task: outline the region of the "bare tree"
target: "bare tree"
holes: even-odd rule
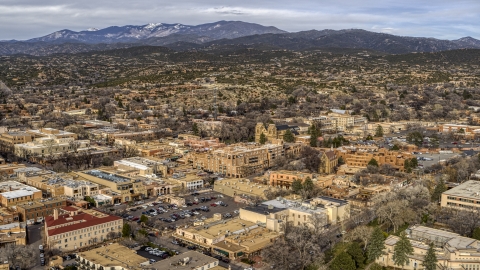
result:
[[[363,243],[363,249],[366,250],[367,245],[368,247],[368,242],[370,238],[373,231],[373,228],[369,226],[363,225],[362,225],[353,229],[352,231],[348,232],[348,233],[345,239],[348,241],[352,241],[359,240]]]

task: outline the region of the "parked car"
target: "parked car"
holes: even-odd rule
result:
[[[180,244],[176,241],[174,240],[173,239],[172,244],[176,245]]]
[[[215,207],[218,205],[214,203],[213,203],[211,204],[210,205],[210,206]]]

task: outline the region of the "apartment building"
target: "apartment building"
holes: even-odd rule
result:
[[[68,180],[66,181],[62,181],[62,184],[64,188],[64,195],[78,199],[82,199],[87,196],[91,197],[96,195],[100,193],[99,192],[100,187],[97,183],[89,182],[91,181],[77,180]]]
[[[203,179],[199,176],[194,174],[187,174],[179,172],[180,173],[173,173],[172,177],[170,178],[181,184],[182,188],[189,190],[194,190],[198,189],[203,188],[204,184],[204,183]]]
[[[131,201],[136,200],[140,200],[148,196],[147,191],[144,184],[141,180],[137,178],[133,178],[121,175],[104,170],[99,169],[97,170],[90,170],[76,173],[81,177],[91,182],[110,188],[112,192],[114,192],[119,196],[114,198],[114,203],[118,203]]]
[[[22,144],[16,144],[14,147],[14,154],[20,157],[27,158],[31,156],[42,156],[72,151],[76,150],[72,147],[77,147],[77,149],[86,148],[90,147],[90,140],[76,140],[71,137],[58,138],[54,136],[49,137],[39,137],[30,142]],[[71,146],[74,141],[77,146]]]
[[[441,207],[449,207],[461,209],[480,210],[480,181],[470,180],[442,193],[441,200]]]
[[[463,269],[474,270],[479,269],[480,263],[480,259],[478,250],[479,246],[479,240],[461,236],[455,233],[431,228],[419,225],[414,225],[405,230],[414,250],[413,254],[408,256],[409,259],[403,269],[410,270],[423,268],[422,264],[431,242],[435,245],[435,251],[437,259],[437,268],[442,269]],[[375,261],[384,267],[397,267],[394,263],[393,258],[395,244],[399,241],[399,237],[391,235],[385,241],[385,247],[384,254]]]
[[[56,129],[52,128],[43,128],[38,130],[31,129],[33,130],[28,130],[25,132],[29,134],[34,138],[51,137],[59,139],[63,139],[70,138],[73,140],[77,140],[78,136],[78,135],[74,133]]]
[[[320,196],[303,202],[288,200],[281,198],[274,200],[266,201],[258,205],[244,207],[240,209],[240,219],[260,224],[265,224],[266,228],[275,231],[283,230],[281,224],[285,222],[290,222],[295,226],[301,226],[305,225],[309,226],[324,227],[344,220],[350,218],[350,209],[349,202],[347,201],[324,196]],[[319,223],[313,223],[314,220]]]
[[[148,131],[129,132],[119,133],[111,133],[107,135],[107,140],[111,142],[115,142],[118,139],[127,139],[137,141],[144,141],[156,139],[158,135],[155,131],[151,130],[146,130]]]
[[[219,266],[219,260],[213,257],[205,255],[199,252],[195,251],[187,251],[185,253],[156,262],[148,266],[154,269],[166,269],[173,268],[177,270],[207,270],[209,269],[218,270],[227,269]]]
[[[81,252],[77,254],[79,259],[78,261],[80,269],[95,269],[118,270],[135,270],[146,269],[143,267],[149,264],[148,259],[136,254],[135,251],[117,243],[113,243],[113,244]]]
[[[410,159],[416,157],[410,153],[404,152],[392,151],[382,148],[377,151],[358,151],[354,148],[339,148],[334,151],[338,157],[342,157],[342,158],[348,166],[357,167],[367,167],[367,166],[371,159],[375,159],[380,167],[382,164],[388,164],[395,168],[395,169],[403,171],[404,169],[404,164],[405,160]]]
[[[127,171],[134,170],[138,171],[138,174],[142,176],[152,176],[158,174],[162,176],[166,176],[168,172],[167,166],[163,164],[161,160],[153,158],[139,157],[132,157],[116,161],[114,161],[114,167],[119,170]]]
[[[315,178],[315,175],[309,173],[290,171],[285,170],[281,170],[279,171],[271,171],[269,174],[269,184],[272,186],[278,186],[284,188],[290,188],[294,180],[299,180],[303,182],[307,177],[311,179]]]
[[[214,218],[201,225],[187,228],[183,227],[177,228],[173,236],[179,241],[208,250],[215,254],[226,256],[233,259],[243,256],[252,256],[259,255],[262,249],[272,244],[274,240],[280,236],[281,234],[259,226],[255,223],[237,218],[226,220],[219,218]]]
[[[0,207],[0,225],[8,224],[19,221],[19,215],[17,211],[15,211],[11,208],[6,208],[2,207],[1,209]]]
[[[15,223],[7,225],[3,226],[0,226],[0,248],[2,248],[8,245],[26,245],[27,243],[27,235],[26,228],[19,223]]]
[[[17,205],[16,207],[19,217],[20,221],[24,222],[25,221],[39,221],[44,220],[46,216],[53,215],[53,209],[57,208],[66,207],[66,198],[62,196],[52,198],[44,199],[39,199],[34,201],[26,202]]]
[[[64,252],[74,250],[101,242],[106,239],[119,236],[123,226],[123,219],[119,217],[109,215],[93,210],[87,210],[82,208],[70,206],[61,208],[63,213],[59,213],[59,209],[53,209],[53,215],[45,218],[45,237],[48,248],[53,249],[58,249]]]
[[[5,207],[9,207],[14,206],[20,203],[25,202],[31,201],[42,198],[42,191],[34,187],[28,186],[16,181],[6,181],[4,182],[0,182],[0,200],[1,206]]]
[[[195,154],[193,157],[193,166],[196,168],[211,172],[223,174],[228,177],[241,178],[265,170],[275,163],[277,159],[285,155],[284,147],[281,145],[268,144],[264,145],[250,144],[240,144],[232,146],[226,147],[203,154]]]
[[[0,149],[5,150],[3,151],[13,152],[14,146],[14,145],[18,144],[22,144],[30,142],[33,140],[33,136],[31,134],[24,132],[6,132],[4,133],[0,133]]]
[[[19,169],[26,168],[25,164],[19,164],[15,162],[16,163],[11,163],[5,164],[7,163],[0,164],[0,175],[14,176],[16,170]]]

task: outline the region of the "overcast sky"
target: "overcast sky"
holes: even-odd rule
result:
[[[288,31],[359,28],[371,31],[388,33],[405,36],[419,36],[452,39],[468,36],[480,39],[480,0],[244,0],[240,1],[218,0],[178,0],[174,1],[152,0],[0,0],[0,40],[19,39],[19,40],[42,36],[63,29],[69,29],[78,31],[90,28],[103,28],[114,25],[141,25],[149,23],[178,23],[194,25],[222,20],[238,20],[272,26]]]

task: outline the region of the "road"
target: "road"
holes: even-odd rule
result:
[[[38,250],[39,245],[43,245],[43,228],[44,230],[43,224],[40,224],[36,225],[28,225],[27,228],[28,241],[28,245],[32,245]],[[39,251],[37,255],[38,259],[37,262],[37,265],[31,269],[36,270],[42,270],[46,268],[42,266],[41,266],[39,254]]]

